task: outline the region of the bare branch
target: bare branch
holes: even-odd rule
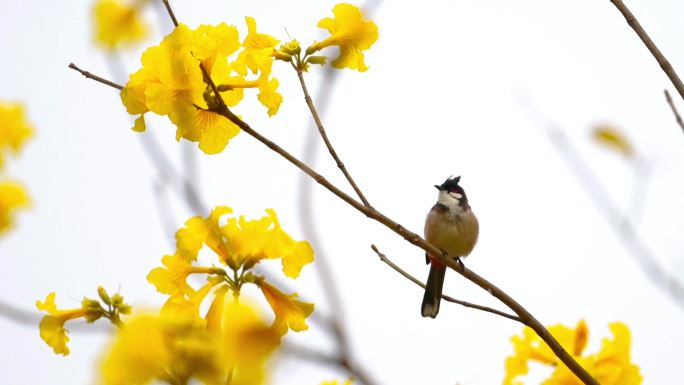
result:
[[[465,307],[476,309],[510,319],[522,323],[522,321],[519,317],[488,307],[456,299],[447,295],[442,294],[441,298],[448,302],[456,303]],[[375,245],[371,245],[371,249],[377,254],[380,260],[402,275],[406,278],[424,289],[427,286],[422,282],[408,273],[390,260],[385,254],[381,253]]]
[[[304,94],[305,100],[315,122],[322,139],[338,167],[342,172],[364,205],[370,207],[370,204],[365,197],[362,192],[353,179],[334,149],[328,137],[317,111],[307,89],[302,70],[298,68],[295,68]]]
[[[682,98],[684,100],[684,85],[672,66],[648,35],[636,18],[622,0],[610,0],[621,13],[629,25],[635,32],[651,53],[677,90]]]
[[[681,116],[677,110],[671,97],[669,92],[666,90],[664,91],[666,99],[666,100],[670,107],[675,117],[675,120],[682,130],[683,134],[684,132],[684,123]]]
[[[643,240],[633,224],[617,205],[613,201],[610,196],[600,182],[599,178],[593,173],[592,169],[581,156],[563,130],[554,126],[547,127],[549,137],[559,153],[574,173],[579,182],[590,197],[597,210],[600,212],[616,233],[630,254],[653,285],[659,288],[669,295],[677,305],[684,308],[684,285],[673,275],[662,266],[656,256]]]
[[[178,27],[179,23],[172,9],[168,0],[163,0],[163,2],[168,13],[175,27]]]
[[[291,343],[283,344],[283,351],[288,354],[312,362],[316,362],[335,367],[337,367],[346,371],[353,376],[356,381],[369,385],[374,385],[375,383],[364,369],[354,363],[347,360],[345,356],[341,355],[338,356],[331,354],[315,350],[311,348]]]
[[[122,90],[124,87],[114,82],[109,80],[93,74],[87,71],[83,70],[78,67],[73,63],[70,63],[68,67],[75,70],[80,73],[85,77],[99,82],[119,90]]]

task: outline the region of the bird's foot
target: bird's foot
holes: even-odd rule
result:
[[[461,271],[465,269],[465,266],[461,258],[461,257],[456,256],[452,258],[459,266]]]

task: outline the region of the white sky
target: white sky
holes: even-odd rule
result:
[[[640,365],[646,384],[684,384],[680,346],[684,341],[684,306],[677,306],[644,275],[552,145],[545,131],[550,121],[564,130],[619,206],[628,210],[633,185],[631,168],[616,155],[594,145],[588,137],[592,124],[606,121],[623,129],[653,169],[638,230],[663,265],[684,281],[684,139],[662,94],[667,87],[684,113],[684,105],[656,63],[609,1],[571,1],[465,1],[383,2],[374,15],[381,38],[366,56],[367,73],[344,71],[338,79],[324,121],[336,149],[374,206],[417,233],[437,194],[432,186],[452,174],[463,175],[462,184],[481,223],[481,238],[467,265],[512,295],[543,322],[573,325],[583,317],[591,329],[589,352],[597,350],[610,322],[620,320],[628,324],[633,334],[633,361]],[[8,174],[26,183],[35,207],[20,216],[17,229],[0,240],[0,300],[28,310],[50,291],[56,291],[59,306],[76,306],[82,296],[94,296],[97,285],[120,290],[136,306],[153,306],[164,300],[144,278],[171,249],[168,230],[161,225],[155,189],[159,174],[147,158],[115,91],[81,77],[66,67],[72,61],[93,72],[112,77],[106,56],[91,45],[90,1],[1,1],[0,6],[0,99],[24,102],[37,133],[18,161],[11,162]],[[381,384],[496,384],[502,380],[504,359],[512,350],[508,338],[521,330],[519,323],[445,303],[437,320],[423,319],[418,311],[423,292],[381,263],[368,246],[373,243],[397,263],[423,280],[428,274],[421,251],[357,213],[318,186],[313,186],[313,211],[322,248],[336,272],[356,356]],[[297,187],[301,173],[246,135],[238,135],[221,155],[207,156],[188,143],[175,143],[173,127],[163,119],[152,119],[148,130],[177,165],[183,164],[182,148],[196,160],[202,196],[209,206],[228,205],[253,217],[273,206],[295,239],[309,237],[301,223]],[[94,362],[108,338],[100,333],[72,333],[68,358],[57,357],[39,338],[37,326],[25,326],[0,318],[0,371],[3,384],[93,384]],[[333,1],[174,1],[177,17],[191,26],[224,21],[245,30],[243,15],[255,16],[260,30],[286,40],[285,29],[304,44],[323,36],[314,25],[333,8]],[[258,130],[299,156],[313,130],[294,73],[283,65],[277,70],[285,100],[277,116],[269,120],[253,95],[235,110]],[[684,2],[631,0],[628,4],[676,69],[683,73]],[[344,378],[344,373],[289,360],[279,361],[274,384],[318,384],[323,378]],[[450,272],[444,292],[468,301],[497,306],[496,300],[462,278]],[[291,286],[327,313],[328,308],[312,265]],[[314,166],[331,180],[351,192],[325,150],[319,150]],[[177,196],[167,193],[174,230],[193,214]],[[296,342],[325,348],[330,342],[320,329],[293,337]],[[155,45],[170,24],[151,8],[147,16],[156,31],[149,43]],[[143,45],[121,55],[129,71],[137,70]],[[321,75],[308,75],[310,90],[320,89]]]

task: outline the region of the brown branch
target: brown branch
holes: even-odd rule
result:
[[[178,27],[179,23],[172,9],[168,0],[163,0],[163,2],[168,13],[175,27]]]
[[[81,69],[71,62],[68,67],[77,71],[82,74],[86,78],[94,80],[119,90],[122,90],[124,87],[114,82],[109,80],[93,74],[87,71]]]
[[[322,139],[338,167],[342,172],[364,205],[370,207],[369,203],[347,170],[346,167],[341,160],[334,149],[328,137],[320,118],[308,91],[305,82],[302,70],[295,67],[305,99],[307,105],[315,122]]]
[[[218,91],[216,85],[208,74],[205,67],[200,62],[200,67],[218,103],[218,107],[213,111],[225,117],[242,130],[290,162],[336,196],[368,217],[382,224],[409,242],[434,256],[449,267],[494,296],[517,314],[523,323],[534,330],[547,344],[558,358],[584,383],[588,385],[599,385],[591,375],[583,369],[538,320],[521,305],[506,293],[463,265],[444,257],[442,251],[419,236],[375,209],[359,202],[338,188],[308,166],[275,143],[259,133],[229,110]]]
[[[456,303],[465,307],[476,309],[510,319],[522,323],[522,321],[519,317],[488,307],[464,301],[456,299],[447,295],[442,294],[441,298],[448,302]],[[404,276],[406,278],[424,289],[426,286],[425,284],[402,269],[388,258],[385,254],[381,253],[375,245],[371,245],[371,249],[377,254],[381,261],[388,265],[397,272]]]
[[[630,27],[632,28],[654,57],[662,69],[668,77],[683,99],[684,99],[684,85],[672,66],[648,35],[636,18],[622,0],[610,0],[621,13]]]
[[[557,357],[581,380],[586,384],[598,385],[595,379],[581,367],[540,322],[521,305],[506,293],[466,267],[444,257],[442,251],[422,238],[373,208],[364,205],[351,197],[332,184],[319,174],[285,150],[256,131],[230,111],[225,104],[212,81],[208,79],[219,104],[219,108],[216,112],[224,116],[239,127],[245,132],[287,160],[335,195],[368,217],[384,225],[414,245],[437,257],[442,262],[501,301],[518,315],[523,323],[531,328],[546,342]]]
[[[675,117],[675,119],[677,123],[681,128],[683,133],[684,133],[684,121],[683,121],[681,116],[677,110],[671,97],[669,92],[666,90],[664,91],[667,102],[669,105]]]

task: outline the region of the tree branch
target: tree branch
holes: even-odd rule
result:
[[[307,105],[311,113],[320,134],[326,146],[337,165],[364,205],[370,207],[369,203],[362,192],[353,179],[334,149],[328,137],[317,111],[307,89],[302,70],[295,67],[305,99]]]
[[[93,74],[87,71],[83,70],[77,67],[74,63],[70,63],[68,67],[75,70],[80,73],[85,77],[89,79],[94,80],[101,83],[109,86],[119,90],[121,90],[125,87],[114,82],[109,80]]]
[[[177,20],[177,19],[168,0],[162,0],[167,11],[174,25],[174,27],[178,27],[179,23]]]
[[[311,362],[318,362],[327,365],[340,368],[352,375],[356,381],[369,385],[374,385],[375,383],[369,376],[362,367],[358,366],[354,363],[349,361],[344,355],[335,355],[315,350],[304,346],[288,343],[283,346],[283,350],[289,354]]]
[[[595,379],[578,364],[573,358],[538,320],[521,305],[506,293],[463,265],[457,263],[444,257],[442,251],[422,238],[373,208],[366,206],[349,196],[301,161],[273,142],[256,131],[229,110],[220,95],[212,79],[207,76],[207,80],[216,98],[219,105],[215,112],[221,114],[239,127],[245,132],[287,160],[335,195],[368,217],[386,226],[412,244],[424,250],[445,264],[501,301],[518,315],[524,324],[530,327],[542,338],[561,361],[581,380],[588,385],[598,385]],[[203,73],[208,74],[200,63]]]
[[[510,319],[522,323],[522,321],[519,317],[488,307],[456,299],[447,295],[442,294],[441,298],[448,302],[456,303],[465,307],[476,309]],[[371,245],[371,249],[377,254],[381,261],[385,263],[409,280],[421,287],[425,289],[426,285],[391,261],[385,254],[381,253],[375,245]]]
[[[229,110],[205,67],[200,62],[200,67],[216,99],[218,107],[212,111],[225,117],[255,139],[284,158],[309,176],[322,186],[366,216],[382,224],[412,244],[424,250],[449,267],[494,296],[517,314],[523,323],[533,329],[547,344],[558,358],[584,383],[588,385],[599,385],[593,377],[576,362],[573,358],[538,320],[521,305],[506,293],[463,265],[446,258],[441,250],[426,241],[417,234],[410,231],[400,224],[373,208],[360,203],[331,183],[325,178],[275,143],[259,133]]]
[[[676,121],[682,130],[683,134],[684,132],[684,123],[681,116],[677,110],[671,97],[669,92],[666,90],[664,91],[666,99],[666,100],[670,107],[674,115]]]
[[[632,28],[654,57],[662,69],[668,77],[681,96],[684,100],[684,85],[672,66],[648,35],[636,18],[622,0],[610,0],[621,13],[630,27]]]

